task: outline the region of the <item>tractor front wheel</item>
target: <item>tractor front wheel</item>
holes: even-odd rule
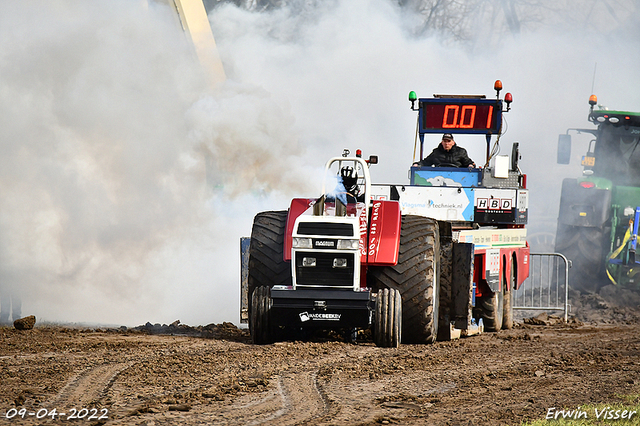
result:
[[[272,328],[270,322],[270,313],[271,307],[270,288],[267,286],[261,286],[256,288],[255,288],[252,294],[252,307],[250,319],[251,333],[252,342],[255,344],[265,344],[272,343],[273,337]]]
[[[376,345],[380,347],[398,347],[401,341],[402,325],[402,300],[399,290],[385,288],[379,290],[377,294],[374,333],[374,340]]]

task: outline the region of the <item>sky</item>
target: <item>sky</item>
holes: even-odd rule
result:
[[[587,127],[588,99],[593,89],[602,104],[618,110],[640,110],[640,89],[637,84],[639,36],[631,2],[615,2],[621,8],[613,20],[611,12],[594,1],[588,25],[563,22],[556,14],[516,36],[507,34],[489,43],[476,43],[473,47],[447,42],[437,35],[416,37],[410,29],[416,19],[385,0],[312,2],[305,9],[283,8],[260,14],[227,5],[210,11],[209,17],[228,80],[214,90],[209,88],[170,7],[160,3],[126,0],[76,2],[69,0],[34,1],[0,3],[0,240],[0,285],[22,295],[22,315],[34,314],[40,321],[126,325],[180,321],[191,325],[239,321],[239,238],[250,235],[253,216],[260,211],[286,209],[291,198],[317,196],[323,163],[346,148],[380,156],[379,164],[371,167],[374,183],[408,183],[408,167],[413,161],[416,112],[410,111],[407,93],[414,89],[421,98],[441,93],[494,95],[493,83],[498,78],[513,96],[512,110],[505,115],[508,127],[501,140],[502,154],[511,153],[511,143],[518,140],[531,194],[531,230],[552,233],[562,178],[580,174],[579,160],[586,143],[575,137],[572,166],[555,164],[557,136],[570,127]],[[484,157],[484,137],[458,138],[476,162]],[[436,136],[426,140],[425,154],[439,142]]]

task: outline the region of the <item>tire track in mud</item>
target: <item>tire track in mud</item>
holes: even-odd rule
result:
[[[111,408],[109,425],[130,424],[132,415],[136,415],[136,422],[152,421],[157,425],[211,424],[222,425],[263,425],[267,424],[292,425],[316,423],[328,418],[337,410],[330,401],[318,380],[319,365],[311,369],[288,369],[274,377],[270,390],[257,394],[253,393],[242,396],[227,405],[196,404],[189,409],[187,421],[183,412],[162,410],[158,412],[141,411],[139,404]],[[99,399],[104,397],[121,372],[135,364],[135,361],[110,367],[109,372],[98,367],[71,380],[60,393],[66,399],[78,401],[78,394],[86,393],[89,386],[93,382],[93,394]],[[74,386],[80,388],[75,391]]]
[[[241,398],[232,405],[213,414],[204,414],[202,419],[212,421],[216,424],[235,424],[258,425],[267,424],[290,425],[303,424],[317,421],[330,415],[332,407],[317,378],[318,369],[299,371],[289,371],[278,375],[275,387],[266,395],[258,399],[253,396],[248,401]]]
[[[336,415],[341,410],[340,405],[332,402],[318,376],[322,368],[336,362],[335,354],[315,359],[312,363],[302,368],[298,366],[286,368],[273,376],[269,388],[261,393],[249,393],[233,399],[225,403],[208,403],[192,405],[187,414],[173,411],[145,412],[137,412],[138,421],[152,421],[157,425],[185,425],[189,424],[244,425],[290,425],[323,423]],[[125,417],[109,424],[126,424]],[[366,348],[351,348],[358,352],[367,351]],[[340,356],[346,358],[354,355],[345,353]]]
[[[269,390],[260,394],[247,394],[234,401],[230,405],[220,406],[204,405],[192,407],[187,415],[178,412],[164,411],[157,413],[137,413],[137,422],[153,421],[157,425],[213,424],[218,425],[291,425],[320,423],[331,416],[335,410],[322,388],[317,378],[318,368],[304,370],[288,370],[275,377],[274,384]],[[129,424],[131,418],[127,416],[117,416],[109,424]]]
[[[70,379],[57,395],[47,402],[53,407],[68,408],[76,407],[79,408],[85,408],[94,406],[106,397],[107,392],[113,384],[121,372],[132,366],[135,362],[127,362],[125,363],[103,364],[86,369],[74,377]]]
[[[276,421],[280,424],[297,424],[303,422],[307,422],[325,417],[330,411],[329,401],[320,386],[317,380],[317,370],[312,371],[306,371],[300,374],[293,373],[278,377],[278,391],[282,404],[282,408],[263,420],[254,422],[249,424],[261,424]]]
[[[261,397],[248,395],[235,401],[231,406],[218,412],[220,416],[208,417],[217,424],[224,424],[233,425],[237,424],[256,425],[275,424],[279,425],[320,424],[335,417],[341,410],[341,405],[331,400],[323,385],[319,380],[318,375],[322,368],[336,363],[336,359],[332,355],[315,360],[313,368],[301,369],[293,368],[284,371],[277,375],[276,385],[267,394],[263,393]],[[369,352],[368,347],[350,347],[350,354],[342,354],[345,359]]]

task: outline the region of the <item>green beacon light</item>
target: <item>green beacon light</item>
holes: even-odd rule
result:
[[[411,103],[411,109],[413,110],[415,106],[415,103],[417,99],[417,95],[416,95],[415,91],[410,91],[409,94],[408,98]]]

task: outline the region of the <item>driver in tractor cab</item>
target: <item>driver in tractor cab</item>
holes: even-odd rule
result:
[[[412,166],[459,167],[476,167],[475,163],[469,157],[466,150],[455,143],[452,133],[445,133],[442,138],[441,143],[426,157],[419,162],[415,162]]]
[[[347,194],[347,202],[350,203],[360,202],[364,202],[364,194],[360,194],[360,189],[357,182],[358,178],[358,175],[354,168],[349,166],[346,166],[341,169],[340,173],[340,177],[345,190]]]

